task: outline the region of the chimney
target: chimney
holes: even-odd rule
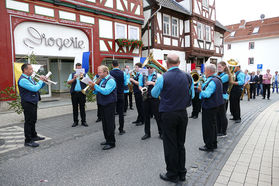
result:
[[[239,28],[245,28],[246,22],[245,20],[241,20],[240,23]]]

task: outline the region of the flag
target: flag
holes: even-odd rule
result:
[[[196,64],[195,63],[191,63],[191,71],[196,68]]]
[[[16,87],[15,87],[17,92],[19,93],[18,85],[18,81],[19,79],[22,74],[21,66],[25,63],[14,63],[14,69],[15,83]]]
[[[204,64],[201,64],[201,73],[204,73]]]
[[[85,70],[85,72],[86,74],[89,70],[89,64],[90,52],[83,52],[82,63],[82,68],[86,69]]]
[[[143,64],[146,59],[146,57],[141,57],[140,59],[140,63],[142,63]]]

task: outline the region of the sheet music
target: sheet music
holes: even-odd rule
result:
[[[75,69],[77,77],[78,76],[81,74],[85,74],[85,69],[83,68],[81,69]]]
[[[93,83],[93,81],[87,76],[85,77],[80,81],[88,85],[90,81],[91,82]]]

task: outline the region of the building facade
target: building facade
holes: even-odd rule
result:
[[[273,74],[276,70],[279,71],[279,62],[278,64],[279,55],[278,50],[279,52],[279,17],[275,17],[273,18],[265,19],[248,22],[244,20],[237,24],[226,26],[230,32],[225,32],[225,51],[224,60],[235,59],[240,63],[243,70],[248,69],[246,70],[253,71],[261,70],[264,72],[269,68]]]
[[[216,20],[215,0],[159,0],[155,1],[149,0],[144,0],[144,14],[145,20],[143,30],[142,30],[144,45],[142,56],[147,55],[151,49],[156,59],[165,60],[168,53],[171,52],[176,52],[180,57],[181,62],[180,69],[189,71],[191,70],[190,66],[200,66],[208,61],[215,63],[220,60],[224,53],[223,44],[223,38],[226,28]]]
[[[41,93],[48,97],[54,92],[61,92],[68,91],[65,82],[72,71],[75,63],[82,62],[82,53],[90,51],[90,60],[89,58],[90,71],[94,73],[99,65],[104,64],[110,64],[113,59],[118,59],[123,67],[126,63],[132,66],[133,58],[140,56],[140,48],[134,45],[130,46],[124,46],[115,41],[118,39],[124,39],[141,41],[141,26],[144,20],[142,6],[142,1],[138,0],[35,0],[2,0],[0,3],[0,18],[1,22],[0,33],[0,62],[1,66],[0,71],[4,78],[0,78],[0,86],[1,90],[14,85],[14,75],[13,66],[15,62],[20,62],[27,63],[29,54],[34,54],[38,63],[42,66],[40,70],[44,73],[48,71],[52,72],[52,80],[59,83],[56,85],[47,86]]]

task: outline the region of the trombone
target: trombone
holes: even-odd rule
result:
[[[48,85],[54,84],[55,86],[57,83],[58,82],[51,81],[49,78],[50,74],[51,75],[53,74],[49,71],[45,76],[47,80],[45,81],[44,82]],[[39,81],[41,76],[34,72],[33,75],[34,78]]]

